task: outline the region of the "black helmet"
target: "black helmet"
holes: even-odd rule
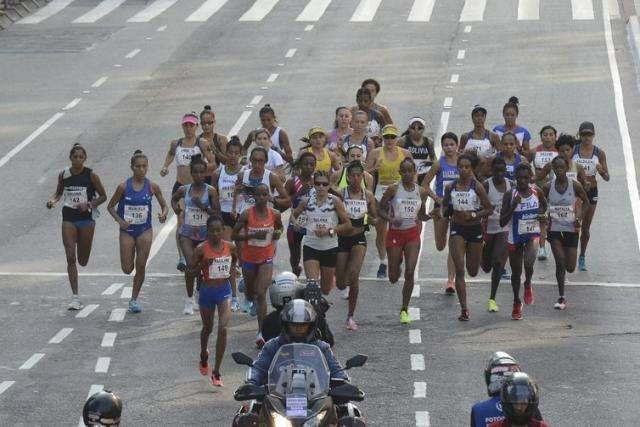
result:
[[[520,372],[520,367],[517,361],[512,356],[505,352],[501,351],[496,351],[490,358],[487,364],[487,366],[484,372],[486,385],[489,396],[497,395],[501,390],[505,372]]]
[[[119,425],[122,411],[122,402],[120,398],[109,390],[104,390],[96,393],[89,397],[83,408],[83,421],[86,426],[115,426]]]
[[[282,333],[288,338],[290,342],[307,343],[313,341],[315,337],[317,322],[317,317],[316,312],[312,305],[307,301],[302,299],[294,299],[287,303],[282,310],[281,315]],[[311,326],[303,337],[295,334],[290,330],[289,326],[294,324],[296,325],[307,324]]]
[[[537,384],[525,372],[516,372],[506,376],[501,391],[501,401],[504,415],[511,421],[518,424],[526,424],[534,417],[537,412],[539,397]],[[513,406],[516,404],[526,404],[524,411],[518,410]]]

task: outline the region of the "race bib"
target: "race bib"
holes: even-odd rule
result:
[[[220,187],[219,192],[220,190],[220,199],[223,200],[233,200],[234,190],[235,189],[232,185],[232,187]]]
[[[72,186],[70,187],[65,187],[63,193],[63,198],[64,206],[75,209],[77,209],[80,204],[84,204],[88,202],[87,193],[86,187],[78,187]]]
[[[286,396],[286,413],[287,417],[307,417],[307,398],[303,396]]]
[[[427,173],[429,169],[428,160],[424,159],[420,160],[414,160],[416,166],[417,172],[420,175],[425,174]]]
[[[577,172],[566,172],[566,175],[569,180],[576,180],[578,179]]]
[[[531,234],[535,234],[540,233],[540,227],[538,219],[519,219],[518,222],[518,234],[520,235]]]
[[[397,215],[399,218],[406,219],[414,219],[417,217],[418,211],[420,207],[421,201],[416,199],[399,199],[397,205],[398,210]]]
[[[489,219],[495,220],[499,220],[500,219],[501,211],[501,205],[494,205],[493,208],[493,210],[490,216],[489,215]]]
[[[124,205],[124,220],[132,225],[138,225],[146,223],[148,218],[148,214],[149,214],[147,205]]]
[[[190,226],[200,227],[205,226],[208,218],[208,213],[204,210],[194,207],[188,207],[185,214],[185,223]]]
[[[270,245],[272,241],[273,231],[274,233],[274,227],[248,227],[248,233],[265,232],[267,236],[263,239],[259,239],[255,238],[248,240],[248,244],[255,247],[266,247]]]
[[[232,258],[231,256],[226,256],[224,257],[217,257],[210,260],[209,269],[209,279],[225,279],[230,277],[230,273]]]
[[[575,220],[575,214],[573,206],[550,206],[549,209],[551,219],[557,221],[565,223],[573,223]]]
[[[541,169],[547,164],[553,160],[558,154],[557,152],[549,151],[540,151],[535,153],[535,167]]]
[[[470,192],[452,191],[451,194],[452,203],[454,210],[459,211],[471,211],[475,210],[475,201]]]
[[[329,218],[324,216],[320,217],[316,216],[313,216],[308,219],[307,226],[307,230],[313,232],[322,230],[330,228],[330,223]]]
[[[344,204],[349,218],[354,219],[359,219],[365,216],[367,212],[367,204],[366,200],[345,199]]]
[[[596,163],[593,159],[589,159],[577,158],[576,163],[583,167],[584,171],[587,176],[595,176],[597,171],[596,170]]]

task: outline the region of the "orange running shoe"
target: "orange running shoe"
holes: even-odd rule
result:
[[[214,370],[212,373],[211,378],[213,386],[218,387],[223,387],[223,381],[222,381],[220,373]]]
[[[208,364],[209,352],[207,349],[207,359],[203,361],[202,359],[199,363],[199,370],[201,375],[203,376],[207,376],[208,374]]]

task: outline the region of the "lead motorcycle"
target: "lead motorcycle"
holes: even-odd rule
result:
[[[235,400],[248,402],[243,405],[234,418],[232,426],[237,427],[259,426],[272,427],[283,427],[366,426],[359,410],[351,401],[363,401],[365,394],[359,388],[340,379],[330,378],[330,372],[326,361],[319,347],[310,344],[292,343],[281,346],[276,354],[269,368],[267,384],[263,386],[244,384],[237,389],[234,395]],[[363,355],[356,355],[346,362],[344,370],[363,366],[368,358]],[[254,361],[244,353],[236,352],[231,355],[236,363],[252,367]]]

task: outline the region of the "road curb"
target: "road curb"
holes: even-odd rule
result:
[[[631,49],[633,59],[634,67],[636,78],[636,84],[640,92],[640,22],[637,15],[630,16],[626,25],[627,35],[627,40]]]

